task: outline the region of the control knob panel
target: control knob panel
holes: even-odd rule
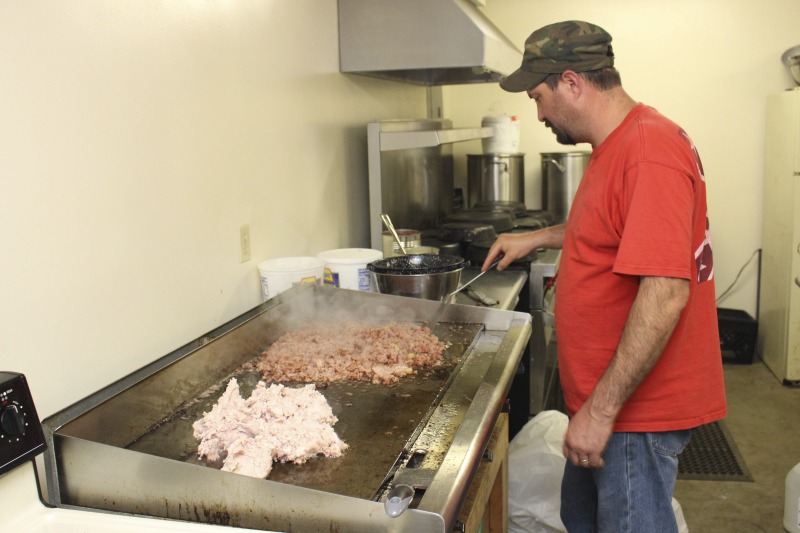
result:
[[[45,450],[46,445],[41,425],[35,409],[27,382],[23,374],[12,372],[0,372],[0,475],[29,460]]]

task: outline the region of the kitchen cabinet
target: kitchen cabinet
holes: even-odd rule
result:
[[[763,207],[762,269],[760,285],[759,338],[759,355],[777,378],[787,385],[800,385],[800,187],[800,88],[768,96]]]

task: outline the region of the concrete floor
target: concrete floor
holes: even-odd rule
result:
[[[728,415],[724,422],[755,482],[730,482],[678,480],[674,496],[681,505],[690,533],[785,533],[783,526],[784,492],[785,476],[794,465],[800,463],[800,388],[784,387],[762,362],[757,359],[752,365],[726,364],[724,368],[728,405]]]

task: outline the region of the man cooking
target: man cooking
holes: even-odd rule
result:
[[[562,144],[590,143],[593,151],[565,224],[529,233],[501,235],[491,248],[482,269],[502,255],[498,270],[538,248],[561,248],[555,308],[559,372],[570,419],[562,450],[567,460],[562,482],[561,517],[569,532],[634,533],[678,531],[671,503],[678,467],[677,456],[690,440],[690,429],[725,417],[726,405],[716,312],[712,254],[707,215],[705,178],[697,150],[685,131],[652,108],[633,100],[622,88],[619,74],[615,69],[610,34],[595,24],[568,20],[538,29],[527,39],[521,67],[499,83],[508,92],[525,92],[536,104],[538,116]]]

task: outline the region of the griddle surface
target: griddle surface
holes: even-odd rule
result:
[[[336,434],[350,446],[341,458],[317,457],[302,465],[275,463],[268,480],[365,499],[377,498],[384,481],[396,465],[430,416],[462,361],[464,355],[483,329],[483,324],[439,324],[431,329],[447,347],[443,355],[443,364],[433,369],[422,370],[416,375],[408,376],[389,386],[353,381],[332,383],[317,389],[325,396],[338,420],[334,427]],[[218,469],[222,464],[197,459],[197,441],[193,435],[192,424],[212,408],[225,389],[229,378],[212,386],[209,391],[168,418],[126,448],[135,451]],[[248,397],[262,376],[256,371],[243,368],[234,373],[244,397]],[[287,386],[303,386],[298,383],[283,383]]]

